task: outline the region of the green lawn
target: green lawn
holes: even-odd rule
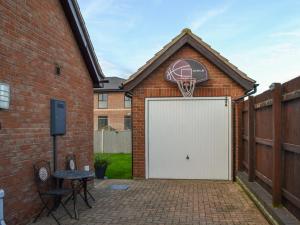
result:
[[[105,176],[106,176],[110,179],[131,179],[132,177],[132,156],[131,154],[119,153],[114,153],[116,154],[110,153],[97,153],[95,154],[99,154],[102,159],[107,159],[110,163],[107,168]]]

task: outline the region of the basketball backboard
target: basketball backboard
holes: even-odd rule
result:
[[[193,59],[179,59],[172,63],[168,68],[165,75],[165,79],[171,82],[177,83],[177,80],[186,79],[192,79],[192,78],[196,80],[196,84],[203,82],[207,80],[208,80],[208,74],[207,70],[202,64],[197,61]]]
[[[176,83],[177,83],[179,89],[184,97],[192,97],[193,95],[194,89],[196,85],[200,83],[208,80],[208,73],[205,67],[200,63],[193,59],[179,59],[172,63],[168,68],[165,75],[165,79],[171,82]]]

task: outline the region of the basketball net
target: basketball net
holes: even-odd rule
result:
[[[186,79],[178,79],[176,80],[178,87],[181,92],[184,98],[185,97],[193,97],[194,88],[195,88],[196,79],[194,78],[190,78]]]

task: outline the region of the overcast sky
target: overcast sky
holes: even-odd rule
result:
[[[216,50],[260,84],[259,92],[267,89],[272,82],[283,82],[300,75],[300,0],[231,0],[227,1],[213,0],[199,0],[189,1],[175,0],[171,1],[153,0],[78,0],[86,24],[101,66],[106,76],[117,76],[126,78],[133,73],[174,37],[180,33],[183,28],[188,27]]]

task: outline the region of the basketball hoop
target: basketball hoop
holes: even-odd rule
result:
[[[194,78],[186,78],[182,79],[178,79],[176,80],[178,87],[181,92],[184,98],[185,97],[193,97],[194,87],[195,89],[196,79]]]
[[[168,67],[168,68],[165,73],[165,79],[170,82],[177,83],[179,89],[183,97],[193,97],[193,93],[195,88],[195,85],[204,82],[208,80],[208,73],[206,69],[202,64],[197,61],[193,59],[179,59],[175,61]]]

